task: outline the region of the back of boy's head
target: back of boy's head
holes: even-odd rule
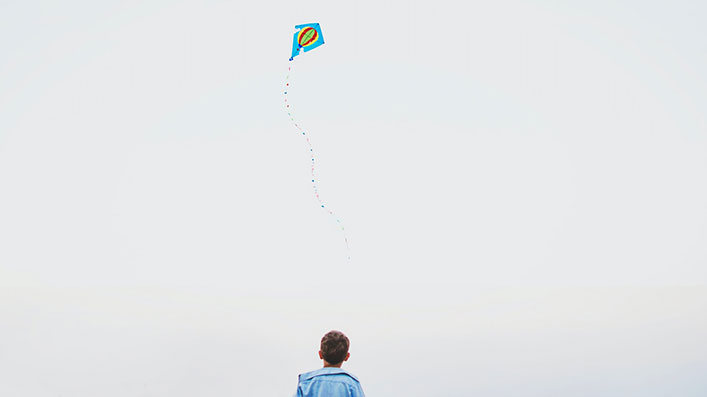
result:
[[[320,349],[321,350],[323,359],[330,364],[338,364],[345,360],[349,347],[349,339],[341,331],[332,330],[324,335],[321,340]]]

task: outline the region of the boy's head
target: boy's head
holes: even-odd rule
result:
[[[341,331],[332,330],[324,335],[321,340],[319,355],[324,361],[324,366],[341,367],[342,363],[348,359],[350,355],[348,351],[349,347],[349,339]]]

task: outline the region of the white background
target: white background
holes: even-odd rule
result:
[[[707,393],[707,182],[707,30],[707,7],[696,2],[536,2],[293,2],[1,2],[0,6],[0,394],[11,396],[289,396],[299,373],[316,368],[318,340],[329,329],[341,329],[352,338],[352,357],[345,367],[358,374],[368,395],[605,396],[700,396]],[[294,59],[289,96],[297,121],[306,129],[316,151],[318,186],[323,199],[344,222],[351,249],[351,262],[334,220],[317,205],[310,185],[308,147],[285,113],[283,93],[294,24],[320,22],[327,44]]]

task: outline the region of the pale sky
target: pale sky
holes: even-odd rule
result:
[[[219,395],[269,396],[292,393],[297,373],[315,369],[318,338],[332,327],[351,333],[352,366],[370,396],[443,395],[704,395],[707,389],[707,347],[700,336],[707,332],[707,78],[707,6],[698,2],[450,2],[392,1],[325,2],[139,1],[62,2],[2,1],[0,11],[0,352],[1,394],[34,396]],[[312,191],[307,144],[286,116],[283,97],[294,24],[320,22],[326,44],[294,60],[289,99],[316,152],[319,194],[343,221],[351,249],[351,262],[336,222],[318,206]],[[399,356],[393,369],[380,361]]]

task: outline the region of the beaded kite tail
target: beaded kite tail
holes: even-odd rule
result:
[[[291,72],[292,60],[290,60],[290,64],[288,67],[288,71],[286,79],[286,86],[284,92],[284,100],[288,116],[294,125],[305,139],[308,146],[311,159],[311,181],[315,197],[322,209],[328,212],[329,214],[335,221],[339,227],[343,235],[346,247],[348,260],[351,260],[349,244],[344,225],[335,213],[325,205],[319,194],[315,174],[315,163],[316,163],[312,145],[310,140],[306,133],[298,124],[294,118],[292,109],[288,101],[289,81],[289,77]]]

